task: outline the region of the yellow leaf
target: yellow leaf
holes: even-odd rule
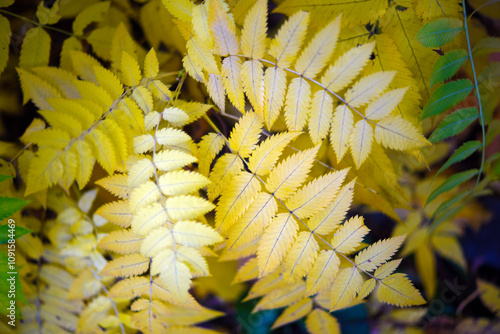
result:
[[[191,15],[192,11],[195,6],[191,1],[187,0],[162,0],[164,5],[171,14],[180,20],[187,23],[191,23]]]
[[[131,221],[132,229],[135,234],[139,236],[144,236],[148,235],[151,230],[156,227],[160,226],[169,220],[166,212],[164,208],[158,203],[153,204],[142,208],[138,210],[137,214],[132,217]]]
[[[74,117],[69,113],[61,111],[45,110],[40,110],[38,114],[42,115],[49,125],[54,128],[58,128],[69,132],[71,137],[75,137],[79,136],[83,129],[82,124]]]
[[[326,88],[334,92],[338,92],[347,86],[358,75],[369,60],[375,45],[375,42],[371,42],[351,49],[341,56],[337,60],[333,66],[328,67],[320,81]]]
[[[364,225],[363,221],[364,221],[363,217],[355,216],[350,219],[342,225],[333,237],[331,243],[333,247],[336,251],[341,253],[348,254],[354,251],[358,247],[362,240],[365,235],[369,232],[368,228]]]
[[[226,154],[217,160],[217,161],[212,171],[209,176],[211,183],[207,186],[208,199],[212,201],[216,199],[227,187],[236,174],[238,174],[243,168],[243,164],[240,158],[233,154]]]
[[[10,40],[11,36],[11,32],[10,23],[8,19],[1,15],[0,16],[0,71],[0,75],[6,67],[8,61]]]
[[[150,91],[144,87],[142,86],[137,86],[132,92],[132,97],[137,104],[145,114],[147,114],[151,112],[153,108],[153,97]]]
[[[387,88],[394,77],[397,71],[391,71],[385,72],[381,71],[364,77],[354,84],[352,88],[348,90],[345,96],[345,100],[353,107],[359,107],[364,105],[371,101],[378,96]]]
[[[77,100],[70,99],[54,98],[47,99],[47,100],[53,108],[55,112],[56,111],[61,113],[70,115],[80,123],[86,128],[90,128],[99,116],[90,111],[86,106],[80,103],[76,102]]]
[[[189,123],[190,119],[186,112],[181,109],[173,107],[169,107],[171,108],[165,108],[161,114],[164,120],[169,121],[172,125],[176,126],[180,126],[179,127]]]
[[[130,190],[128,185],[127,176],[122,174],[116,174],[109,176],[99,180],[96,183],[110,192],[114,195],[122,199],[128,198]]]
[[[311,139],[314,144],[319,144],[327,135],[329,130],[333,115],[333,100],[329,93],[324,90],[320,90],[315,92],[311,100],[309,111],[310,116],[308,124],[309,132]]]
[[[278,117],[282,106],[283,106],[285,96],[287,81],[286,83],[287,77],[286,72],[280,67],[270,67],[265,71],[264,80],[264,100],[263,113],[266,126],[270,129]]]
[[[262,123],[259,117],[256,113],[251,112],[246,114],[245,114],[235,126],[232,131],[228,141],[229,145],[233,152],[243,158],[247,158],[254,150],[259,140],[262,126]]]
[[[276,271],[264,277],[257,280],[252,286],[247,296],[243,301],[251,300],[265,295],[279,288],[284,286],[283,281],[282,275],[277,271]],[[300,290],[303,285],[298,282],[292,283]],[[300,297],[303,298],[305,295]]]
[[[235,56],[231,56],[224,59],[222,65],[221,71],[222,81],[226,92],[230,101],[240,112],[245,113],[245,105],[243,89],[241,74],[241,59]]]
[[[147,54],[144,61],[144,76],[148,78],[153,78],[157,76],[159,71],[159,63],[154,48],[151,48],[149,52]]]
[[[94,154],[97,160],[104,169],[110,174],[112,174],[116,168],[117,164],[117,158],[115,149],[109,136],[105,134],[100,130],[95,127],[86,137],[92,148]]]
[[[219,1],[211,1],[209,4],[209,25],[212,32],[218,53],[222,56],[239,54],[239,41],[235,31],[234,22],[229,17]]]
[[[39,109],[52,110],[51,105],[47,101],[48,98],[61,98],[60,93],[51,85],[37,76],[19,67],[17,70],[19,77],[23,94],[23,104],[27,103],[31,98],[33,102]]]
[[[189,40],[186,45],[187,50],[189,58],[191,61],[202,69],[212,74],[219,74],[219,69],[217,63],[214,56],[211,51],[204,42],[198,38],[194,37]]]
[[[356,181],[354,180],[342,187],[331,204],[326,208],[310,218],[307,224],[316,234],[326,235],[335,230],[340,222],[344,219],[347,212],[350,207],[353,197],[354,185]]]
[[[386,262],[394,255],[401,245],[407,235],[403,235],[397,237],[380,240],[357,254],[355,258],[355,262],[359,269],[365,271],[372,271],[382,264]]]
[[[218,107],[221,112],[225,112],[225,101],[226,97],[221,76],[213,73],[209,73],[209,78],[207,88],[209,94],[211,98],[215,103]]]
[[[25,196],[29,195],[48,188],[56,183],[63,174],[63,165],[60,159],[62,153],[56,149],[48,148],[38,150],[36,157],[31,160],[26,183],[27,183],[26,188]]]
[[[100,274],[107,276],[124,277],[140,275],[147,271],[149,267],[150,260],[146,258],[139,254],[128,254],[130,255],[125,255],[109,262],[102,270]]]
[[[181,195],[177,196],[168,198],[165,205],[168,213],[169,217],[175,220],[179,220],[192,219],[201,216],[214,209],[214,205],[203,198],[189,195]]]
[[[137,253],[140,249],[141,244],[144,238],[136,236],[132,231],[123,229],[121,230],[114,231],[102,238],[97,247],[121,254],[126,254]]]
[[[109,93],[112,99],[118,99],[122,95],[123,91],[123,86],[119,79],[117,78],[115,74],[105,68],[101,66],[95,66],[93,68],[97,82],[102,87]]]
[[[250,60],[244,62],[241,68],[241,78],[244,91],[246,94],[255,111],[260,117],[264,117],[263,111],[264,99],[264,69],[263,65],[260,61],[256,60]]]
[[[253,151],[252,155],[249,159],[248,166],[251,171],[261,176],[265,176],[271,171],[278,160],[285,147],[301,133],[299,132],[283,132],[269,137],[258,145]]]
[[[273,218],[269,225],[264,232],[259,244],[257,255],[259,266],[259,277],[263,277],[271,272],[279,266],[282,260],[291,247],[297,234],[298,224],[291,214],[286,213],[282,213]]]
[[[174,236],[168,228],[164,227],[158,227],[151,231],[143,240],[140,247],[140,254],[146,257],[153,257],[168,247],[174,245],[176,241],[174,238]]]
[[[286,285],[281,285],[277,287],[263,297],[255,307],[252,312],[253,313],[263,310],[281,308],[297,302],[301,300],[305,297],[305,284],[302,280],[294,283]]]
[[[141,79],[141,73],[139,65],[135,58],[125,51],[123,51],[121,57],[121,64],[120,69],[123,83],[128,86],[136,86],[140,83]]]
[[[20,56],[19,61],[19,66],[24,69],[29,69],[33,67],[42,66],[47,66],[49,62],[51,41],[50,35],[41,27],[35,27],[28,30],[24,38],[22,43]]]
[[[211,276],[209,271],[207,262],[200,252],[196,249],[191,247],[182,246],[177,249],[177,255],[180,261],[182,261],[187,265],[190,270],[193,277],[202,277]]]
[[[118,107],[126,116],[132,129],[138,130],[139,133],[135,134],[138,135],[144,133],[144,117],[142,112],[137,105],[132,99],[126,97],[119,101]]]
[[[295,70],[308,78],[314,78],[324,67],[330,59],[335,48],[340,30],[341,14],[336,19],[326,25],[322,30],[317,33],[309,44],[302,52],[295,65]]]
[[[275,196],[283,200],[289,198],[303,182],[305,178],[304,176],[308,174],[312,166],[314,160],[319,149],[319,146],[302,151],[291,156],[284,160],[275,168],[271,172],[266,182],[266,187],[269,192],[275,194]]]
[[[243,171],[232,179],[231,184],[222,194],[217,204],[215,219],[215,226],[223,235],[227,235],[233,225],[241,216],[245,212],[246,208],[250,205],[261,189],[261,184],[257,178],[253,174]]]
[[[47,66],[42,67],[31,68],[31,71],[57,89],[61,92],[64,98],[69,99],[76,99],[82,97],[79,93],[77,88],[73,85],[76,75],[62,68],[53,67]],[[65,100],[70,101],[75,105],[81,105],[73,100]]]
[[[377,298],[382,302],[398,306],[420,305],[425,303],[425,301],[421,296],[417,289],[415,289],[410,280],[406,276],[405,274],[397,273],[389,276],[380,282],[377,292]]]
[[[255,279],[258,277],[258,267],[257,258],[253,257],[247,261],[239,268],[237,273],[234,278],[232,284],[244,282]]]
[[[110,222],[122,227],[127,227],[131,225],[133,217],[133,215],[129,208],[129,204],[128,201],[114,201],[116,202],[111,202],[104,205],[99,208],[95,213],[101,216]]]
[[[337,162],[341,161],[348,149],[348,144],[352,134],[354,125],[353,116],[352,112],[347,105],[339,105],[336,109],[334,113],[331,129],[330,141],[332,145],[337,158]]]
[[[154,96],[163,101],[169,102],[172,98],[172,93],[169,89],[164,83],[159,80],[152,80],[147,86],[150,91],[151,91]]]
[[[257,239],[271,220],[277,210],[277,203],[272,195],[264,192],[262,192],[257,194],[243,215],[233,226],[229,231],[227,242],[227,249],[238,248],[244,244],[249,243]]]
[[[112,138],[111,142],[114,150],[116,153],[116,160],[117,165],[116,167],[124,168],[129,154],[129,149],[128,142],[123,129],[118,123],[111,118],[106,118],[104,121],[100,122],[97,128],[108,138]]]
[[[408,89],[408,87],[402,88],[391,90],[385,93],[368,105],[365,111],[365,115],[368,119],[373,120],[379,120],[389,115],[398,105],[402,101],[405,94]]]
[[[267,30],[267,2],[264,0],[258,0],[247,13],[245,19],[243,27],[241,40],[242,44],[242,50],[243,54],[248,55],[254,59],[259,58],[263,58],[265,54]]]
[[[351,303],[355,296],[358,291],[360,290],[363,283],[363,279],[361,275],[356,267],[349,267],[341,270],[335,279],[333,284],[331,296],[330,311],[338,310],[347,307]]]
[[[362,119],[356,123],[352,132],[351,137],[349,143],[351,151],[355,164],[358,169],[368,156],[371,150],[373,141],[373,129],[366,119]]]
[[[375,289],[376,285],[376,280],[372,278],[371,278],[367,280],[366,280],[361,287],[356,299],[359,301],[361,301],[364,299]]]
[[[209,23],[208,7],[208,3],[204,3],[194,7],[192,11],[192,17],[191,22],[193,27],[193,31],[196,33],[196,37],[206,45],[209,49],[213,49],[213,45],[214,43],[212,34],[210,30]]]
[[[407,150],[421,147],[430,144],[416,128],[410,123],[398,115],[399,116],[388,116],[384,118],[376,124],[375,133],[375,140],[385,147],[397,150]]]
[[[118,298],[131,299],[148,293],[151,284],[150,283],[148,278],[144,277],[131,277],[122,280],[115,284],[109,291],[109,296],[113,298]]]
[[[73,31],[76,36],[82,36],[86,28],[93,22],[99,22],[103,20],[104,16],[108,12],[110,5],[110,1],[103,2],[98,2],[87,7],[80,12],[78,14],[75,18],[72,25]]]
[[[336,195],[347,174],[348,169],[343,169],[343,170],[322,175],[321,177],[315,179],[303,187],[287,200],[286,207],[301,219],[308,218],[324,209],[332,200]]]
[[[312,310],[307,317],[305,322],[308,332],[312,334],[340,334],[340,326],[337,321],[335,317],[319,308]]]
[[[86,53],[81,51],[70,51],[70,55],[73,66],[73,72],[77,74],[81,78],[85,80],[93,83],[97,83],[96,77],[94,72],[94,68],[102,67],[98,61],[93,57]]]
[[[204,175],[209,175],[210,166],[212,162],[216,156],[223,148],[225,144],[224,138],[220,134],[216,133],[209,133],[202,137],[202,138],[198,145],[199,147],[199,160],[198,164],[200,173]]]
[[[167,172],[159,177],[158,181],[158,185],[164,195],[169,196],[192,193],[207,185],[209,181],[206,177],[196,172],[181,170],[176,170],[178,171]]]
[[[436,290],[437,284],[437,277],[434,254],[428,245],[422,243],[417,249],[415,255],[416,266],[423,285],[426,293],[427,298],[431,299],[434,295]]]
[[[201,83],[205,83],[207,79],[205,73],[204,73],[202,68],[199,64],[194,62],[194,61],[189,54],[183,57],[182,62],[184,68],[189,75],[195,80]]]
[[[284,325],[295,321],[305,316],[312,310],[313,304],[311,298],[304,298],[304,299],[286,308],[280,316],[276,320],[272,327],[273,330]]]
[[[500,311],[500,289],[496,286],[484,280],[478,279],[477,284],[481,299],[486,306],[493,312],[498,315]]]
[[[301,231],[298,235],[291,248],[284,260],[284,278],[290,280],[297,280],[308,274],[318,254],[319,246],[312,233],[305,231]]]
[[[70,140],[69,134],[62,130],[55,128],[48,128],[26,134],[23,137],[26,142],[35,144],[42,149],[44,147],[57,149],[61,150],[65,148],[69,144]]]
[[[306,124],[309,115],[308,114],[311,97],[311,88],[309,82],[305,79],[301,77],[293,78],[288,88],[285,103],[285,119],[287,126],[287,128],[293,131],[301,131]]]
[[[299,11],[289,18],[280,28],[276,36],[271,42],[269,49],[269,55],[275,58],[279,67],[284,68],[290,67],[295,59],[306,35],[308,22],[309,22],[309,13],[301,11]]]
[[[173,231],[176,242],[181,244],[185,246],[195,247],[199,248],[203,246],[212,245],[220,242],[224,239],[211,227],[207,225],[194,221],[187,221],[183,220],[175,223]]]
[[[403,260],[399,259],[395,259],[397,260],[392,260],[387,262],[379,267],[374,273],[374,277],[378,278],[379,279],[384,279],[395,271],[401,262]]]
[[[308,274],[306,284],[307,282],[307,295],[311,296],[330,287],[334,280],[336,276],[339,269],[340,261],[334,250],[322,250],[319,254],[310,271]]]
[[[437,253],[445,258],[450,260],[462,267],[463,269],[467,269],[467,263],[464,256],[461,245],[456,237],[452,235],[448,235],[439,233],[436,233],[431,236],[431,242],[433,246]]]
[[[197,161],[197,159],[191,155],[181,151],[175,150],[165,150],[157,153],[154,157],[154,162],[155,166],[158,170],[165,171],[169,171],[179,169],[189,165]]]
[[[113,105],[113,101],[105,89],[97,85],[92,82],[78,80],[73,82],[73,83],[77,88],[80,94],[83,98],[87,100],[91,100],[93,105],[97,104],[100,108],[100,112],[98,111],[99,115],[102,115],[103,112],[108,110]]]
[[[128,180],[127,180],[129,188],[134,188],[138,187],[143,183],[148,180],[154,175],[155,171],[155,166],[152,161],[148,157],[143,159],[139,160],[134,163],[128,168],[129,172],[128,176]]]
[[[160,278],[168,290],[172,293],[173,297],[181,302],[187,300],[188,296],[188,290],[190,286],[192,276],[188,267],[185,263],[178,261],[174,251],[167,249],[161,252],[153,258],[153,262],[151,270],[153,274],[160,273]]]

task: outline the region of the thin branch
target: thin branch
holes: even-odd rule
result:
[[[468,25],[467,20],[466,7],[465,0],[462,0],[463,13],[466,37],[468,49],[468,54],[473,74],[475,88],[478,100],[479,113],[480,117],[480,121],[482,133],[482,153],[481,162],[478,174],[475,185],[472,192],[475,192],[479,183],[483,171],[485,160],[486,140],[485,127],[482,106],[481,95],[479,91],[477,75],[476,74],[469,35]]]

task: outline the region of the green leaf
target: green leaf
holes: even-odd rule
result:
[[[9,228],[10,229],[8,224],[4,224],[6,225],[0,225],[0,244],[4,244],[7,243],[10,238],[11,233],[9,232]],[[33,232],[30,230],[19,226],[15,226],[14,233],[14,239],[18,239],[24,235]]]
[[[452,165],[456,163],[464,160],[474,153],[475,151],[481,147],[481,142],[479,141],[470,141],[465,143],[456,150],[453,154],[439,170],[436,175],[440,174],[442,172]]]
[[[19,307],[19,301],[25,304],[28,303],[25,297],[22,292],[21,282],[20,282],[18,274],[10,274],[10,272],[17,272],[18,268],[17,265],[14,271],[11,267],[8,262],[8,256],[7,252],[0,252],[0,314],[7,314],[7,307],[9,307],[11,302],[11,298],[9,298],[10,285],[10,281],[7,280],[14,276],[15,283],[16,319],[16,324],[18,319],[22,319]]]
[[[464,100],[474,87],[473,83],[468,79],[461,79],[447,83],[438,88],[432,95],[423,110],[420,118],[423,119],[440,114]]]
[[[448,191],[454,188],[467,181],[478,173],[478,169],[472,169],[459,173],[455,174],[450,177],[435,189],[429,196],[425,205],[429,204],[433,200],[443,193]]]
[[[459,205],[454,207],[450,207],[447,211],[443,212],[432,224],[431,229],[431,234],[434,229],[435,229],[442,223],[451,219],[462,210],[465,204],[466,203],[462,203]]]
[[[4,181],[12,178],[12,176],[5,175],[1,175],[0,173],[0,183]]]
[[[434,143],[456,135],[463,131],[463,130],[479,117],[479,113],[477,108],[473,107],[469,108],[460,109],[445,117],[441,122],[437,128],[431,135],[429,138],[430,142]]]
[[[428,23],[422,27],[415,37],[416,40],[426,47],[431,47],[435,48],[446,44],[452,41],[463,29],[461,20],[452,18],[442,18]]]
[[[469,192],[463,192],[447,200],[440,205],[433,214],[432,216],[435,217],[442,213],[446,211],[451,207],[460,202],[470,194]]]
[[[468,58],[467,51],[462,49],[452,51],[439,58],[434,65],[430,82],[431,89],[435,85],[449,79],[455,75],[460,68]]]
[[[0,197],[0,220],[2,220],[12,215],[30,202],[30,201],[25,200],[16,198],[4,197]]]

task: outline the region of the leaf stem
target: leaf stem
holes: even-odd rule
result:
[[[478,185],[483,171],[485,159],[485,144],[486,140],[484,119],[483,114],[482,106],[481,97],[479,90],[477,77],[473,58],[472,53],[470,40],[469,35],[467,19],[465,0],[462,0],[464,23],[465,33],[467,41],[468,51],[470,61],[473,74],[475,88],[477,94],[479,111],[481,128],[482,132],[482,153],[481,162],[477,178],[472,193],[476,191]]]
[[[54,27],[47,25],[42,24],[33,20],[27,18],[21,15],[16,14],[6,10],[0,9],[0,13],[3,13],[20,19],[26,22],[28,22],[35,25],[35,26],[40,27],[58,32],[66,35],[71,37],[75,37],[81,39],[84,37],[82,36],[78,36],[74,34],[64,30]]]

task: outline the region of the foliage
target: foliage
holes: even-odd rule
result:
[[[0,144],[0,190],[0,219],[16,219],[17,308],[19,332],[138,333],[211,333],[228,331],[228,325],[217,318],[229,313],[245,289],[254,312],[270,315],[270,331],[299,322],[310,333],[338,333],[343,329],[342,314],[358,305],[375,314],[373,326],[383,331],[415,329],[427,313],[425,306],[402,309],[393,308],[426,304],[419,288],[430,303],[439,291],[439,261],[444,258],[465,273],[470,268],[459,241],[467,229],[455,222],[480,211],[475,199],[491,191],[490,183],[500,176],[500,154],[486,155],[500,131],[494,112],[500,101],[492,80],[498,75],[498,63],[478,65],[476,59],[500,50],[498,39],[489,37],[473,44],[463,5],[455,1],[371,1],[353,2],[306,0],[251,1],[243,0],[42,1],[35,9],[11,0],[0,2],[0,80],[18,82],[24,108],[13,98],[18,91],[0,92],[0,100],[11,101],[13,112],[33,110],[19,137]],[[498,314],[498,287],[487,279],[474,276],[478,288],[457,307],[457,312],[478,296],[491,313]],[[382,213],[398,225],[381,229],[370,220],[372,212]],[[462,140],[478,119],[482,137]],[[468,225],[478,227],[487,215],[483,214]],[[464,331],[473,326],[466,321],[456,326]],[[473,161],[480,150],[483,155],[477,167]],[[471,92],[478,102],[470,106]]]

